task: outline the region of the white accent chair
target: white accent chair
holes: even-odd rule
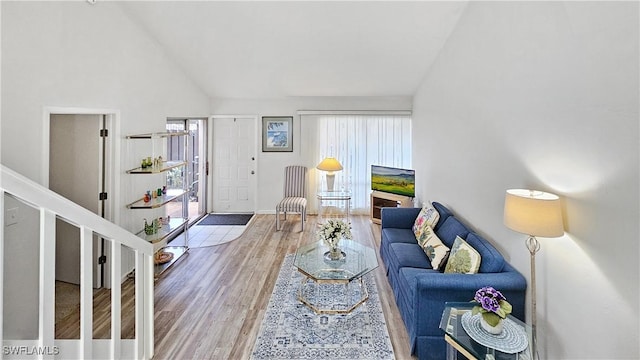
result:
[[[304,223],[306,220],[306,206],[307,202],[306,195],[306,182],[307,168],[303,166],[287,166],[285,169],[284,194],[284,198],[280,201],[276,207],[276,230],[280,231],[280,212],[284,213],[284,219],[286,222],[286,216],[288,212],[299,213],[301,214],[301,231],[304,231]]]

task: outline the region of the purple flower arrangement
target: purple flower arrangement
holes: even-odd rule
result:
[[[496,327],[501,320],[506,318],[508,314],[510,314],[512,310],[511,303],[507,302],[505,296],[499,291],[490,286],[486,286],[476,291],[474,299],[479,305],[475,306],[472,311],[473,315],[480,313],[486,322],[490,325]]]

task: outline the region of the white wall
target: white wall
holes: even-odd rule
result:
[[[471,2],[414,99],[414,165],[421,183],[416,185],[419,197],[443,202],[481,233],[485,234],[525,276],[529,277],[529,255],[524,245],[525,236],[508,230],[502,223],[504,193],[507,188],[535,188],[559,194],[563,199],[566,235],[555,239],[541,239],[542,250],[537,255],[538,322],[541,359],[639,359],[639,307],[639,109],[638,3],[582,2]]]
[[[209,112],[209,99],[166,56],[157,43],[144,32],[121,11],[119,3],[102,2],[92,5],[84,1],[72,2],[1,2],[2,12],[2,114],[1,143],[3,164],[36,181],[42,181],[42,150],[43,108],[47,106],[112,109],[120,111],[120,135],[163,130],[167,117],[206,116]],[[32,273],[37,274],[37,254],[24,253],[25,246],[20,243],[37,241],[37,237],[24,235],[16,237],[10,234],[21,234],[39,222],[35,216],[15,224],[6,239],[5,255],[24,260],[20,268],[13,268],[4,275],[19,274],[25,288],[35,291],[32,296],[18,296],[9,298],[13,289],[5,287],[5,315],[23,302],[37,301],[37,289],[25,279],[33,279]],[[33,336],[33,329],[17,329],[5,323],[5,334],[8,338]],[[132,230],[139,228],[140,224],[123,215],[124,226]],[[33,323],[27,318],[37,316],[34,312],[19,312],[26,323]],[[130,163],[124,148],[121,160],[123,171]],[[129,177],[122,176],[122,190],[128,189]],[[131,201],[123,195],[120,200],[123,205]],[[24,210],[25,215],[34,213]]]
[[[256,208],[257,212],[266,213],[275,213],[275,207],[282,197],[284,167],[288,165],[303,165],[309,167],[310,188],[308,192],[308,211],[313,214],[316,210],[314,194],[316,190],[314,181],[316,161],[313,157],[315,153],[313,149],[317,144],[317,131],[314,124],[303,123],[297,114],[297,110],[410,110],[412,99],[408,97],[292,97],[284,99],[213,99],[211,103],[211,110],[213,115],[255,115],[259,117],[266,116],[294,116],[293,152],[280,153],[274,152],[262,152],[261,133],[258,134],[259,143],[257,145],[258,153],[257,176],[258,186]],[[261,130],[261,119],[258,126],[258,132]]]

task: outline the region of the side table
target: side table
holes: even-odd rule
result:
[[[446,302],[440,325],[440,329],[445,332],[444,338],[447,343],[447,360],[456,360],[458,352],[463,355],[466,359],[475,360],[495,360],[499,359],[512,360],[532,360],[531,354],[532,332],[531,326],[524,323],[509,314],[508,318],[523,328],[526,333],[529,346],[523,351],[514,354],[502,352],[490,347],[480,344],[470,337],[462,326],[462,315],[467,312],[471,311],[475,304],[472,302]]]
[[[351,191],[321,191],[317,193],[318,217],[318,223],[322,224],[326,218],[334,218],[346,216],[346,221],[350,223]]]

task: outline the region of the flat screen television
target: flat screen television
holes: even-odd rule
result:
[[[376,165],[371,165],[371,186],[373,190],[400,195],[415,198],[415,170],[388,167]]]

